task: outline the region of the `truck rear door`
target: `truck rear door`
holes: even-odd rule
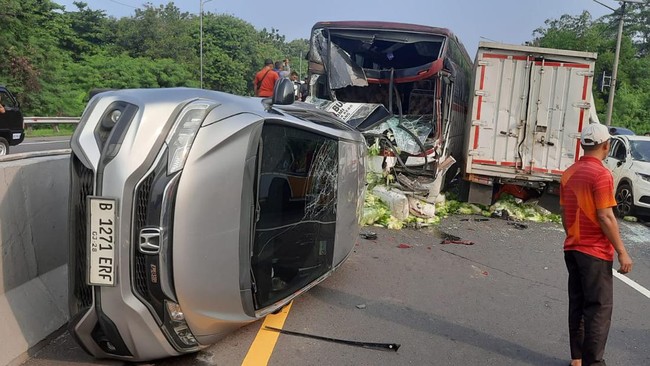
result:
[[[579,158],[581,152],[580,148],[579,137],[582,126],[589,123],[593,69],[593,64],[570,62],[547,61],[543,59],[532,61],[532,79],[529,102],[528,126],[523,146],[526,150],[521,154],[525,157],[523,169],[535,175],[559,175]]]
[[[588,123],[594,61],[559,55],[540,55],[513,49],[479,48],[476,62],[474,96],[470,130],[468,134],[468,149],[466,170],[470,175],[539,181],[557,180],[562,172],[578,158],[580,153],[579,134],[583,124]]]

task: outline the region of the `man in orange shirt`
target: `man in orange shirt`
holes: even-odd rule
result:
[[[585,155],[565,171],[561,178],[560,201],[562,208],[562,220],[566,236],[564,246],[565,260],[569,275],[568,283],[569,305],[569,329],[572,366],[606,365],[603,357],[610,326],[613,306],[613,266],[614,250],[618,255],[619,273],[627,273],[632,270],[633,263],[624,246],[619,233],[618,224],[612,208],[616,203],[614,196],[613,178],[610,171],[601,163],[608,154],[611,136],[606,126],[597,123],[593,123],[584,127],[581,133],[581,143]]]
[[[270,58],[265,60],[265,65],[255,76],[253,83],[255,96],[264,97],[272,97],[274,88],[276,81],[280,78],[277,72],[273,71],[273,62]]]

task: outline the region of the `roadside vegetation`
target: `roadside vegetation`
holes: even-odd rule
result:
[[[157,6],[148,3],[136,10],[132,16],[117,19],[100,10],[91,9],[85,2],[75,2],[75,8],[66,9],[51,0],[3,0],[0,15],[0,50],[0,84],[5,84],[18,94],[26,115],[53,116],[79,116],[83,110],[90,90],[98,88],[200,87],[200,68],[199,15],[180,11],[173,3]],[[207,12],[203,18],[203,80],[205,88],[252,96],[252,78],[266,57],[278,60],[289,58],[301,75],[305,75],[307,66],[304,60],[300,66],[300,56],[308,54],[308,39],[287,41],[279,29],[256,29],[254,25],[234,16]],[[617,92],[612,124],[629,128],[640,134],[650,130],[650,7],[630,4],[626,12],[625,29],[620,60]],[[611,75],[619,15],[615,13],[595,20],[585,11],[578,15],[564,15],[557,19],[550,19],[535,30],[531,24],[531,45],[594,52],[598,53],[594,86],[597,108],[603,121],[609,89],[599,87],[603,72]],[[310,25],[305,23],[305,38],[309,36]]]
[[[25,134],[27,138],[36,137],[64,136],[70,136],[74,133],[75,125],[59,125],[59,128],[43,127],[39,127],[29,128],[25,129]]]

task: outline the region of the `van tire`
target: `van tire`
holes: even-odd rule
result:
[[[0,138],[0,156],[7,155],[9,152],[9,145],[6,139],[1,137]]]

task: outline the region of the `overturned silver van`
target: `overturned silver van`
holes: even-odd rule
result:
[[[361,134],[336,118],[304,103],[293,104],[293,87],[280,82],[273,99],[248,98],[212,91],[185,88],[107,91],[92,97],[72,138],[71,172],[69,301],[71,318],[69,329],[80,345],[91,355],[133,361],[149,360],[196,351],[213,343],[235,329],[281,308],[296,296],[328,277],[349,255],[358,235],[357,213],[362,204],[365,173],[362,162],[366,149]]]

